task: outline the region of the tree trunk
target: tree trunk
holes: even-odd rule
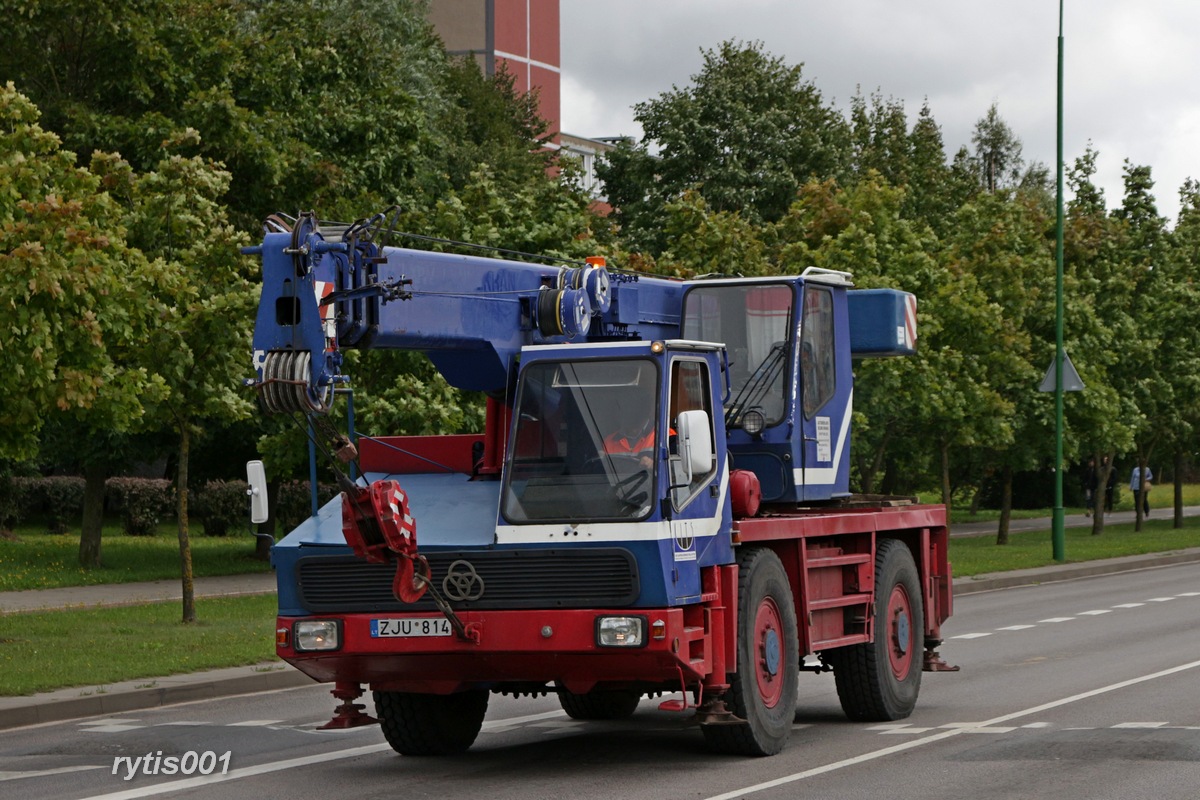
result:
[[[1185,457],[1182,448],[1177,448],[1174,454],[1173,465],[1174,512],[1173,523],[1173,529],[1179,529],[1183,527],[1183,476],[1185,465]]]
[[[79,563],[85,569],[97,568],[101,567],[101,542],[104,511],[104,500],[107,471],[103,465],[90,464],[85,467],[85,488],[80,538]]]
[[[190,434],[185,424],[181,429],[180,445],[177,478],[177,504],[178,536],[181,564],[182,608],[182,623],[192,623],[196,621],[193,574],[188,523],[188,468],[190,444]]]
[[[1112,462],[1112,455],[1106,456],[1098,454],[1094,457],[1098,465],[1094,493],[1093,508],[1092,535],[1097,536],[1103,534],[1105,523],[1105,511],[1108,479],[1113,469]]]
[[[1009,533],[1012,505],[1013,472],[1011,467],[1005,466],[1002,473],[1002,496],[997,538],[997,545],[1007,545],[1009,541]]]

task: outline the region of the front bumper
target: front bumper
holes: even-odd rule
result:
[[[278,628],[290,630],[296,621],[313,619],[341,621],[340,649],[321,652],[299,652],[294,649],[294,637],[276,648],[279,656],[318,681],[365,683],[376,690],[445,694],[470,688],[526,687],[553,683],[572,692],[584,693],[598,684],[663,684],[678,688],[682,676],[690,682],[704,678],[710,667],[701,645],[704,631],[685,626],[682,608],[653,609],[493,611],[463,612],[458,614],[468,629],[478,631],[479,642],[468,642],[457,636],[381,637],[371,636],[371,620],[429,618],[430,614],[343,614],[278,618]],[[596,641],[596,619],[603,616],[643,616],[646,620],[646,642],[638,647],[600,647]],[[650,625],[660,620],[666,625],[662,637],[649,636]]]

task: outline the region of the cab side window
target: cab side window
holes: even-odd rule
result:
[[[707,362],[677,357],[672,363],[670,393],[670,456],[672,483],[671,491],[673,504],[677,510],[685,507],[699,491],[710,482],[715,472],[716,458],[709,470],[693,474],[690,481],[684,482],[685,473],[682,469],[682,455],[679,451],[676,434],[678,414],[686,411],[703,410],[708,414],[711,437],[713,420],[709,372]]]
[[[800,365],[803,413],[806,418],[811,418],[835,394],[834,333],[832,306],[832,292],[825,287],[806,286],[804,293],[800,355]]]

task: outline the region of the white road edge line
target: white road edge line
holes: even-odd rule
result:
[[[0,771],[0,781],[4,781],[11,780],[34,777],[40,777],[97,769],[107,769],[107,766],[101,765],[84,765],[82,766],[75,766],[29,771]]]
[[[731,800],[762,791],[860,764],[964,734],[974,729],[969,727],[949,730],[920,739],[905,742],[848,759],[710,797],[705,800]],[[1199,667],[1200,661],[1195,661],[1152,674],[1124,681],[1057,700],[1024,710],[1004,715],[979,723],[976,728],[989,727],[1117,690]]]
[[[102,795],[95,795],[83,800],[125,800],[173,793],[192,788],[291,769],[366,755],[390,750],[390,744],[376,744],[257,765],[250,767],[235,769],[224,775],[216,774],[155,784]],[[565,716],[565,712],[560,710],[512,718],[484,722],[483,731],[491,727],[508,726]]]

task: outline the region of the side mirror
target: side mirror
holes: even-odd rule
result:
[[[680,413],[676,422],[676,431],[684,469],[687,475],[689,484],[694,476],[706,474],[711,470],[714,446],[708,414],[702,410],[692,410]]]
[[[250,498],[250,514],[252,523],[257,524],[265,522],[269,517],[268,508],[267,488],[263,461],[254,460],[247,463],[247,480],[249,487],[247,493]]]

